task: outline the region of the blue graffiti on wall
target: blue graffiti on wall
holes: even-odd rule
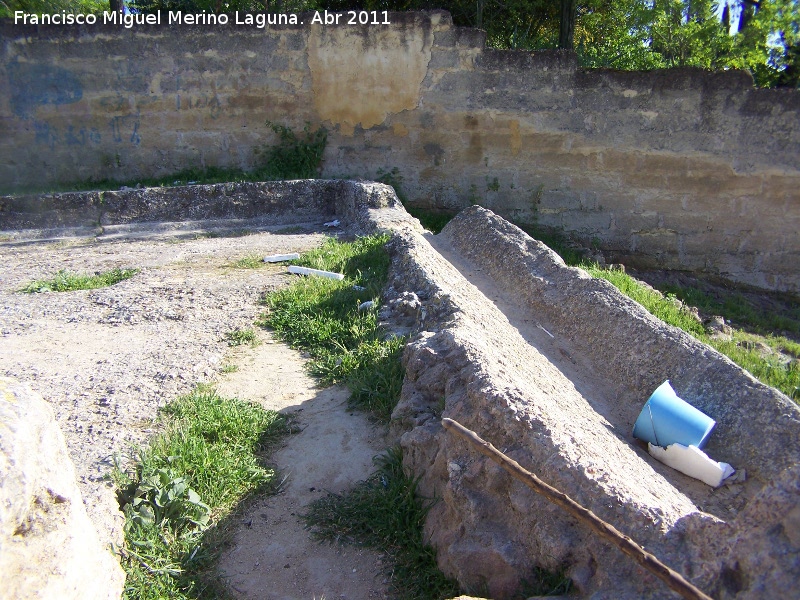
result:
[[[69,104],[81,100],[83,93],[82,86],[73,73],[66,69],[51,65],[13,62],[9,65],[8,70],[11,95],[10,101],[13,112],[22,118],[30,118],[37,107],[48,104],[53,105]]]
[[[85,127],[77,128],[72,125],[67,126],[66,131],[62,134],[58,128],[45,121],[33,120],[34,136],[35,143],[48,146],[52,150],[63,143],[69,146],[85,146],[89,144],[100,144],[102,138],[100,131],[96,128],[87,128]]]
[[[129,115],[113,117],[110,121],[110,125],[112,132],[112,137],[115,142],[120,143],[127,139],[131,144],[139,146],[141,139],[139,134],[140,118],[138,111],[135,115]],[[130,130],[130,136],[127,135]]]

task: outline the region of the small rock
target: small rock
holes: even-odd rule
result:
[[[726,324],[725,319],[721,316],[715,315],[706,320],[704,324],[710,335],[726,335],[728,336],[732,334],[732,329]]]

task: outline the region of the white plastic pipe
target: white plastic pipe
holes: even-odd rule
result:
[[[264,257],[263,261],[267,263],[271,263],[282,262],[292,260],[299,259],[300,255],[297,253],[292,253],[290,254],[277,254]]]
[[[288,272],[290,273],[302,275],[311,275],[325,277],[338,280],[343,280],[345,276],[342,274],[326,271],[292,265],[288,267]]]

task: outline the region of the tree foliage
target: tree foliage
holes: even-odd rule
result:
[[[645,69],[690,66],[712,69],[738,68],[750,71],[758,85],[798,87],[800,83],[800,3],[795,0],[559,0],[368,0],[126,0],[127,7],[138,12],[169,10],[218,13],[240,11],[296,12],[310,10],[344,11],[354,9],[403,11],[408,10],[443,9],[450,12],[456,25],[481,28],[486,31],[488,45],[495,48],[524,49],[575,48],[582,66],[624,69]],[[93,12],[106,9],[113,0],[0,0],[0,16],[11,16],[16,9],[31,12]],[[566,24],[564,15],[573,15],[574,21]]]
[[[74,14],[91,14],[101,13],[105,10],[109,10],[109,0],[0,0],[0,17],[13,17],[15,11],[22,11],[26,13],[47,14],[64,12]]]

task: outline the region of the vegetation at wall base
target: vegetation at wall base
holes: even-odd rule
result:
[[[91,180],[42,188],[30,187],[22,189],[7,190],[0,187],[0,193],[13,193],[17,195],[31,193],[52,193],[72,191],[110,191],[128,188],[155,187],[168,187],[177,186],[288,180],[317,178],[327,140],[328,130],[323,127],[314,128],[307,122],[300,134],[294,132],[290,127],[268,121],[266,125],[277,137],[277,144],[259,147],[254,150],[259,162],[258,166],[250,170],[211,166],[200,168],[196,167],[185,169],[167,176],[123,181],[113,181],[109,179]]]
[[[351,404],[371,412],[387,422],[399,397],[403,376],[400,359],[405,339],[389,335],[378,326],[379,300],[388,275],[389,258],[384,246],[390,238],[385,235],[358,238],[352,242],[341,242],[330,238],[322,248],[307,253],[293,263],[302,266],[345,274],[345,279],[341,281],[319,277],[300,277],[286,288],[268,294],[263,301],[267,309],[258,324],[274,329],[278,337],[294,347],[308,352],[311,357],[309,370],[324,384],[344,383],[351,391]],[[370,300],[374,304],[359,308]]]
[[[274,471],[263,466],[264,455],[277,441],[290,432],[292,426],[285,416],[239,400],[221,398],[209,387],[198,387],[195,391],[168,404],[160,413],[165,429],[147,445],[134,451],[132,464],[124,469],[119,463],[114,473],[121,505],[125,514],[125,548],[121,550],[122,564],[127,576],[124,597],[131,600],[226,598],[225,588],[217,579],[214,563],[230,531],[226,523],[241,502],[255,492],[265,493],[275,489],[278,482]]]
[[[35,280],[19,290],[24,293],[55,292],[64,292],[96,289],[110,286],[134,276],[140,269],[121,269],[117,268],[109,271],[91,275],[71,273],[65,270],[60,270],[50,279]]]
[[[407,212],[412,216],[418,219],[423,227],[434,234],[438,234],[457,213],[450,211],[437,211],[411,206],[405,206]]]
[[[368,478],[344,494],[330,494],[313,502],[303,516],[307,527],[317,539],[334,543],[345,543],[373,548],[389,556],[385,571],[398,598],[410,600],[439,600],[459,596],[458,584],[443,576],[436,564],[435,551],[425,543],[423,532],[424,520],[432,502],[419,500],[417,493],[417,483],[403,472],[401,449],[395,448],[375,459],[377,470]]]
[[[405,342],[404,338],[388,335],[379,327],[377,317],[380,295],[386,283],[390,259],[384,247],[389,240],[387,234],[360,238],[350,243],[331,239],[321,248],[307,253],[294,263],[307,267],[345,274],[345,279],[340,281],[319,277],[299,278],[288,287],[269,294],[263,299],[268,309],[260,324],[273,328],[277,335],[292,346],[308,352],[311,357],[310,369],[324,384],[343,383],[351,390],[350,404],[388,421],[400,395],[404,373],[400,358]],[[344,495],[331,494],[309,506],[307,523],[321,539],[335,539],[378,549],[388,556],[387,572],[401,599],[448,598],[458,594],[457,586],[443,576],[436,565],[435,551],[423,542],[422,526],[429,504],[416,496],[416,483],[403,473],[401,450],[393,449],[377,461],[378,471]],[[375,304],[359,310],[369,300]]]

